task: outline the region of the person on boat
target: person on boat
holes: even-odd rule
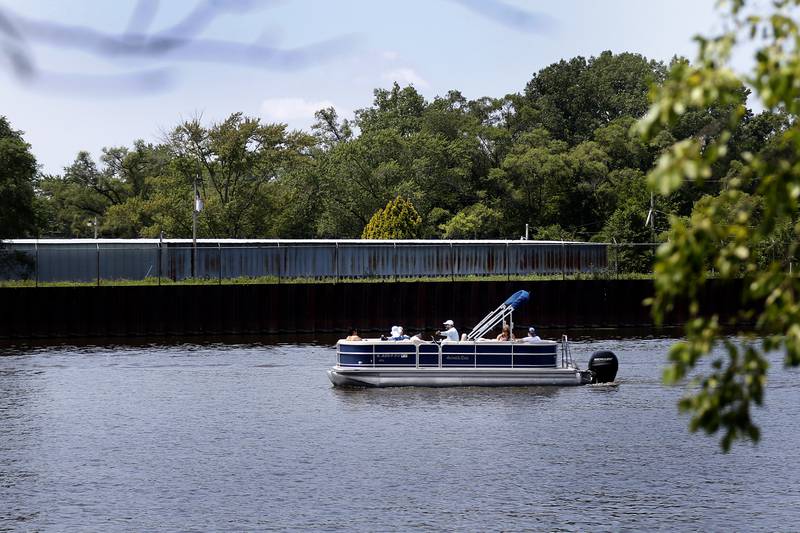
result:
[[[511,332],[509,325],[504,323],[501,332],[496,338],[497,341],[510,341],[514,338]]]
[[[536,333],[536,332],[535,328],[531,326],[528,330],[528,336],[524,337],[522,340],[527,343],[532,343],[541,341],[541,339]]]
[[[391,334],[388,340],[400,341],[405,340],[410,340],[410,336],[404,335],[402,326],[392,326],[391,330]]]
[[[446,327],[444,331],[437,332],[437,336],[442,336],[446,338],[446,340],[453,341],[459,341],[459,334],[454,326],[454,322],[451,320],[447,320],[442,324]]]
[[[351,328],[350,331],[350,335],[346,337],[345,341],[361,341],[362,339],[358,334],[357,329],[355,328]]]

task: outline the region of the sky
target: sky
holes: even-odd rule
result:
[[[579,55],[590,57],[605,50],[637,52],[651,59],[668,61],[674,54],[695,58],[694,34],[711,34],[720,27],[713,0],[560,0],[552,2],[515,0],[161,0],[0,0],[0,111],[28,141],[44,173],[60,173],[82,149],[98,157],[104,146],[130,146],[136,138],[156,143],[180,121],[200,116],[208,125],[238,111],[270,122],[285,122],[292,128],[309,128],[315,110],[333,105],[343,117],[371,104],[374,88],[412,84],[429,99],[457,88],[466,98],[497,97],[522,90],[535,72],[551,63]],[[172,46],[189,40],[190,46]]]

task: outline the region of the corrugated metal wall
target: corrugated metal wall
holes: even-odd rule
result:
[[[264,241],[198,240],[195,266],[192,242],[188,240],[83,240],[16,240],[3,243],[0,279],[37,279],[42,282],[112,280],[140,280],[150,277],[161,277],[178,281],[191,278],[229,279],[247,277],[273,277],[279,279],[328,279],[446,277],[470,276],[592,273],[607,269],[607,244],[535,241],[340,241],[318,240]]]

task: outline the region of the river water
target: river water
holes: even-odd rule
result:
[[[576,530],[797,531],[800,527],[800,372],[783,370],[778,357],[772,365],[766,406],[754,412],[763,434],[759,445],[737,444],[729,454],[719,452],[718,438],[687,432],[687,420],[675,407],[683,389],[662,387],[659,378],[670,339],[583,339],[572,346],[582,367],[594,349],[611,348],[622,362],[616,385],[567,388],[485,388],[344,390],[331,388],[324,371],[334,361],[330,338],[298,345],[246,342],[73,346],[0,346],[0,530],[106,531],[123,530],[354,530],[373,531],[440,530]]]

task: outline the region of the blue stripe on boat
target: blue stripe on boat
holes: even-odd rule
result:
[[[515,354],[514,357],[514,367],[521,366],[519,367],[528,366],[556,366],[556,354]]]
[[[477,357],[477,367],[499,367],[504,366],[511,367],[512,357],[510,354],[479,354]]]
[[[557,345],[537,345],[515,344],[514,347],[514,354],[557,354]]]
[[[361,345],[353,345],[341,344],[337,347],[341,353],[367,353],[371,354],[373,350],[373,344]]]
[[[476,345],[476,349],[477,353],[506,353],[510,354],[512,349],[512,345],[510,344],[503,345],[497,344],[493,344],[491,345]]]
[[[342,366],[372,366],[372,354],[357,354],[341,353],[339,356],[339,364]]]
[[[434,353],[420,353],[420,366],[429,366],[438,367],[439,359],[438,350]]]

